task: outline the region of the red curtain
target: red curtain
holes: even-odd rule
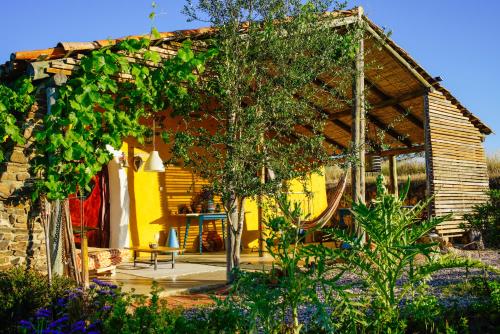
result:
[[[107,169],[105,168],[102,172],[95,176],[91,185],[92,189],[89,195],[83,199],[83,216],[84,226],[88,227],[97,228],[87,232],[88,243],[90,247],[109,247],[109,225],[107,183]],[[71,219],[75,232],[78,232],[81,222],[81,200],[74,195],[69,196],[69,203]],[[76,234],[75,242],[80,244],[80,237]]]

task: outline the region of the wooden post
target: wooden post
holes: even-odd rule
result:
[[[354,98],[352,117],[352,140],[355,151],[356,159],[356,163],[352,167],[352,198],[353,202],[365,202],[365,126],[364,79],[364,42],[361,34],[355,61],[355,75],[353,85],[353,100]],[[362,22],[363,8],[358,6],[358,18],[360,25]],[[363,231],[358,227],[356,227],[357,234],[365,238]]]
[[[262,206],[263,204],[263,200],[262,195],[258,195],[258,228],[259,234],[258,247],[258,251],[259,257],[263,257],[264,256],[263,237],[264,239],[263,230],[263,210]],[[264,166],[261,171],[260,180],[261,184],[265,184],[265,172],[266,170]]]
[[[88,241],[85,228],[84,215],[84,207],[83,203],[84,199],[84,194],[80,189],[80,238],[81,260],[81,267],[82,272],[81,274],[82,284],[84,288],[89,288],[89,273],[88,268],[89,264],[88,259]]]
[[[396,157],[395,155],[391,155],[390,157],[389,155],[389,160],[390,188],[391,192],[395,195],[398,196],[398,183],[397,164]]]
[[[82,281],[84,288],[88,288],[89,286],[89,272],[88,245],[88,240],[86,235],[86,231],[85,230],[81,236],[81,251],[82,259],[81,257],[82,269]]]
[[[433,195],[432,187],[433,181],[433,175],[432,160],[433,158],[431,140],[430,142],[429,105],[429,95],[428,93],[424,95],[424,109],[423,113],[424,117],[424,136],[425,156],[426,178],[426,199]],[[427,217],[431,217],[432,213],[432,209],[434,204],[434,197],[427,207]]]

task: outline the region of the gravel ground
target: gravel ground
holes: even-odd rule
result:
[[[467,307],[481,298],[470,294],[466,291],[460,291],[450,290],[449,287],[462,282],[473,279],[475,277],[481,277],[486,274],[480,269],[473,269],[467,270],[463,268],[456,268],[454,269],[447,269],[441,270],[432,275],[432,277],[427,283],[430,287],[429,292],[438,298],[440,302],[445,306],[457,306],[463,308]],[[478,259],[489,265],[500,269],[500,251],[496,250],[484,250],[479,253],[476,251],[468,251],[456,250],[450,252],[463,256]],[[356,294],[366,294],[367,291],[359,277],[351,273],[345,273],[338,283],[342,285],[350,285],[350,291]],[[304,305],[299,308],[299,318],[301,323],[305,323],[306,328],[312,320],[315,311],[314,306]],[[193,317],[200,317],[199,310],[191,309],[193,310],[186,310],[186,315]],[[486,273],[490,279],[500,279],[500,275],[493,273]]]

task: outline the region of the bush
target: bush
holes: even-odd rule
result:
[[[0,319],[1,323],[0,328],[6,332],[15,332],[18,324],[20,320],[34,316],[36,311],[40,308],[48,306],[59,296],[63,295],[66,290],[74,286],[74,282],[68,278],[54,276],[52,286],[49,287],[47,277],[41,273],[29,270],[28,271],[21,267],[16,267],[5,271],[0,272]]]
[[[194,329],[179,310],[170,310],[166,308],[166,304],[159,299],[159,290],[154,284],[152,290],[152,297],[148,300],[145,296],[123,293],[118,286],[94,279],[89,289],[75,288],[64,293],[54,302],[47,307],[39,309],[33,317],[20,321],[19,332],[24,333],[129,333],[190,333]]]
[[[471,232],[477,232],[481,234],[483,242],[488,246],[498,248],[500,245],[500,190],[490,190],[488,193],[489,198],[487,202],[483,204],[475,206],[473,212],[463,216],[469,224],[462,226],[462,227]]]
[[[469,282],[460,283],[453,285],[454,294],[458,295],[462,298],[470,298],[474,296],[473,302],[465,307],[458,305],[451,305],[445,306],[435,297],[424,294],[418,295],[413,299],[402,307],[401,314],[401,318],[405,324],[407,333],[498,333],[500,329],[500,306],[498,298],[500,293],[500,282],[497,280],[489,280],[477,277]]]

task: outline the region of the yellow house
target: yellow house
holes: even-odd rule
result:
[[[184,242],[186,227],[186,217],[178,214],[179,208],[184,205],[189,205],[207,182],[194,174],[191,170],[176,166],[166,166],[165,172],[152,172],[144,171],[144,166],[135,166],[134,161],[146,161],[152,149],[151,145],[143,146],[131,140],[125,142],[120,151],[114,152],[116,158],[108,165],[110,186],[111,236],[110,247],[120,247],[144,245],[159,239],[160,244],[165,242],[168,231],[172,228],[176,229],[180,243]],[[306,182],[307,195],[304,186],[304,182],[292,181],[290,189],[290,199],[301,204],[304,211],[312,217],[318,216],[327,206],[325,175],[312,174]],[[257,201],[251,198],[245,205],[245,222],[242,240],[243,248],[256,250],[258,246],[259,234],[259,219]],[[194,251],[196,247],[198,234],[198,225],[195,221],[189,229],[186,247],[189,251]],[[221,220],[213,222],[209,221],[204,223],[203,230],[215,230],[221,237],[223,234]],[[161,142],[156,146],[163,160],[167,160],[169,156],[169,147]],[[123,163],[117,161],[124,158],[128,161],[128,167],[123,167]]]

